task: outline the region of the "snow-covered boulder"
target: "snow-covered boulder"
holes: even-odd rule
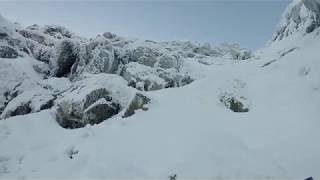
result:
[[[117,114],[125,107],[126,107],[134,93],[133,89],[127,86],[127,82],[121,77],[116,75],[108,74],[100,73],[102,74],[85,74],[83,80],[78,81],[74,83],[72,88],[64,93],[62,98],[58,101],[57,106],[57,111],[56,120],[62,127],[67,128],[78,128],[83,127],[88,124],[97,124]]]
[[[248,112],[249,110],[249,102],[246,98],[242,96],[238,97],[237,95],[229,93],[225,93],[221,95],[219,100],[229,109],[235,112]]]
[[[136,110],[141,109],[145,111],[149,109],[148,108],[144,106],[147,104],[151,101],[149,98],[140,93],[136,93],[136,94],[130,103],[125,112],[123,116],[124,118],[127,117],[132,116],[135,112]]]
[[[37,82],[31,82],[31,86],[27,87],[21,81],[13,89],[7,90],[4,94],[3,109],[4,110],[0,111],[1,115],[0,118],[6,118],[18,115],[22,115],[41,111],[42,110],[48,109],[54,106],[55,101],[61,93],[65,91],[70,87],[70,83],[68,79],[64,78],[49,78],[51,79],[41,80]]]
[[[176,69],[170,68],[172,69],[153,68],[140,64],[136,62],[131,62],[124,67],[121,73],[121,77],[122,75],[129,83],[131,85],[136,88],[140,90],[149,91],[172,87],[178,87],[183,86],[192,82],[193,81],[191,77],[186,74],[179,73]]]
[[[119,104],[112,102],[110,97],[105,94],[95,94],[98,95],[89,100],[95,101],[89,107],[83,106],[85,105],[81,103],[77,103],[69,101],[63,101],[59,103],[57,110],[56,120],[62,127],[67,128],[78,128],[83,127],[88,124],[97,124],[111,117],[119,112],[120,108]],[[87,95],[90,96],[90,94]]]
[[[121,73],[121,77],[122,76],[131,84],[136,84],[132,87],[136,87],[140,90],[150,91],[151,90],[156,90],[161,89],[165,87],[166,83],[163,79],[158,76],[156,71],[155,69],[148,66],[143,65],[136,62],[131,62],[124,67]]]
[[[0,58],[17,58],[19,54],[18,53],[15,49],[9,46],[0,46]]]
[[[53,25],[46,25],[48,26],[44,26],[43,31],[44,34],[47,34],[57,39],[70,38],[72,38],[74,36],[73,33],[66,28],[61,26]]]
[[[219,97],[219,101],[227,108],[233,111],[234,112],[247,112],[250,110],[251,102],[248,98],[246,87],[247,86],[245,82],[244,82],[240,80],[236,79],[232,81],[228,81],[226,85],[221,90],[220,96]]]
[[[24,92],[20,94],[9,102],[4,110],[1,115],[1,118],[7,118],[12,116],[21,115],[27,114],[50,108],[53,106],[55,97],[48,91],[43,89],[39,87],[29,91]]]
[[[247,49],[243,48],[242,48],[237,44],[233,44],[223,43],[225,44],[221,44],[221,46],[216,48],[218,49],[217,51],[221,53],[223,57],[230,58],[228,59],[241,60],[245,60],[250,58],[254,56],[253,55],[251,51]]]

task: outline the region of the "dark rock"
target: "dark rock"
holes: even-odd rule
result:
[[[63,106],[58,105],[56,117],[56,122],[57,120],[58,124],[64,128],[68,128],[72,129],[84,127],[85,125],[83,121],[81,121],[81,116],[75,114],[71,112],[71,113],[66,112],[65,107]]]
[[[290,53],[294,52],[296,50],[300,48],[297,47],[293,47],[293,48],[288,49],[290,50],[286,50],[280,54],[280,57],[283,57]]]
[[[0,39],[2,39],[8,37],[8,34],[4,32],[0,32]]]
[[[230,103],[230,109],[235,112],[248,112],[249,110],[248,108],[244,108],[244,104],[243,106],[242,102],[239,101],[234,98],[231,98]]]
[[[71,148],[66,151],[68,152],[66,152],[69,158],[72,159],[73,159],[75,155],[79,153],[79,150],[78,150],[73,147],[71,147]]]
[[[243,97],[237,98],[232,95],[233,94],[229,94],[225,93],[227,94],[221,96],[220,98],[220,102],[222,102],[226,107],[234,112],[248,112],[249,110],[248,105],[244,105],[249,101],[247,99]]]
[[[103,32],[103,37],[107,38],[108,39],[112,39],[116,37],[114,33],[113,35],[111,32],[105,32],[104,34]]]
[[[261,67],[265,67],[268,66],[273,63],[277,61],[277,59],[274,59],[262,65]]]
[[[14,109],[14,110],[10,112],[10,116],[14,116],[21,115],[29,114],[32,110],[32,108],[30,106],[30,102],[26,102],[28,103],[23,103],[20,105],[15,108],[17,109]]]
[[[107,103],[103,103],[95,105],[85,110],[85,112],[84,116],[88,123],[92,125],[95,124],[97,124],[113,116],[114,115],[118,114],[120,109],[120,105],[114,102],[111,102]]]
[[[43,110],[48,109],[52,107],[53,107],[54,103],[54,99],[50,99],[50,100],[40,106],[40,110]]]
[[[78,53],[74,44],[70,41],[63,41],[61,44],[60,48],[60,52],[58,56],[57,63],[57,67],[55,70],[54,75],[57,77],[65,77],[71,72],[71,68],[72,66],[76,61],[78,56],[77,55]]]
[[[131,80],[128,82],[128,86],[135,88],[136,88],[136,81],[135,80]]]
[[[147,108],[143,106],[147,104],[151,101],[148,97],[147,97],[139,93],[137,93],[129,105],[124,114],[123,117],[124,118],[131,116],[135,113],[135,110],[141,109],[145,111],[147,110]]]
[[[0,46],[0,58],[16,58],[20,55],[16,52],[16,50],[11,47],[7,46]]]
[[[171,176],[169,176],[169,180],[176,180],[177,179],[177,175],[175,174]]]
[[[86,126],[87,124],[91,124],[91,125],[100,123],[109,118],[119,113],[120,109],[120,105],[114,102],[107,101],[106,99],[102,98],[96,102],[88,107],[87,109],[84,109],[80,107],[75,104],[59,104],[58,106],[56,118],[57,122],[63,127],[72,129],[76,128],[80,128]],[[72,108],[69,110],[65,108],[67,108]]]

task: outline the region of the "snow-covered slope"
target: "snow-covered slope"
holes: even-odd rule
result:
[[[33,80],[36,85],[31,87],[17,86],[24,91],[34,92],[34,97],[51,95],[55,98],[52,107],[38,112],[37,108],[32,108],[34,113],[6,118],[0,121],[0,178],[138,178],[167,179],[175,174],[179,178],[249,178],[301,179],[311,176],[320,179],[320,144],[316,142],[320,136],[319,110],[320,104],[320,37],[316,30],[295,38],[293,34],[271,43],[266,47],[254,53],[253,57],[242,61],[231,59],[225,47],[213,48],[206,46],[194,51],[192,43],[173,42],[161,43],[124,39],[117,41],[111,40],[111,46],[103,45],[92,51],[122,52],[121,61],[128,55],[136,57],[136,61],[116,65],[119,67],[124,66],[120,73],[114,72],[110,74],[96,71],[99,64],[107,59],[97,56],[88,58],[88,67],[84,62],[79,70],[60,78],[42,74],[34,71],[31,64],[39,62],[33,58],[22,57],[14,59],[1,58],[0,62],[8,65],[0,68],[0,73],[7,74],[10,78],[20,77],[20,73],[30,78],[22,78],[23,83]],[[178,88],[147,89],[155,85],[140,88],[146,77],[158,83],[165,79],[161,72],[170,77],[181,76],[186,74],[195,81]],[[101,112],[112,111],[107,120],[95,125],[82,126],[81,121],[86,118],[90,120],[105,116]],[[182,61],[178,68],[164,69],[160,64],[164,55],[169,56],[169,64],[175,66],[174,62]],[[84,127],[75,129],[66,129],[61,127],[61,122],[56,119],[69,120],[73,126],[66,127]],[[97,37],[93,42],[106,43],[105,37]],[[132,107],[136,111],[131,117],[124,116]],[[9,84],[14,81],[10,81],[0,75],[0,81]],[[129,75],[136,78],[135,85],[130,84]],[[293,1],[289,7],[306,1]],[[110,55],[106,62],[117,59]],[[109,38],[114,38],[113,34],[104,34]],[[12,74],[11,66],[15,68],[16,74]],[[178,61],[174,58],[177,54],[181,56]],[[201,56],[204,51],[210,55]],[[130,52],[140,52],[133,56]],[[234,51],[235,47],[229,46]]]

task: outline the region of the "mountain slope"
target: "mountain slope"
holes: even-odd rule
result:
[[[273,37],[273,41],[278,41],[283,39],[289,36],[298,36],[306,34],[311,33],[317,30],[319,33],[320,21],[320,1],[318,0],[293,0],[286,9],[283,15],[282,19],[279,24],[278,30],[276,32]]]
[[[295,38],[293,34],[269,44],[266,48],[257,51],[252,58],[242,61],[231,59],[226,56],[208,56],[200,60],[194,57],[183,58],[183,65],[179,71],[188,73],[195,81],[182,87],[162,89],[154,91],[144,91],[131,87],[127,87],[120,75],[100,73],[92,75],[86,73],[84,79],[73,82],[66,77],[61,78],[51,77],[46,80],[40,79],[41,84],[50,84],[63,94],[60,100],[67,98],[77,99],[83,97],[75,95],[78,91],[82,94],[97,86],[109,88],[114,99],[122,99],[121,106],[125,105],[133,94],[139,92],[152,100],[146,105],[147,111],[139,110],[132,116],[123,119],[121,113],[115,115],[99,124],[77,129],[64,129],[56,121],[56,107],[31,114],[6,118],[0,121],[0,178],[151,178],[168,179],[169,175],[177,174],[178,178],[297,178],[302,179],[310,176],[320,178],[320,144],[316,142],[320,135],[319,111],[320,103],[320,63],[319,59],[320,37],[317,33],[318,27],[312,32]],[[232,102],[241,102],[242,106],[232,107]],[[155,50],[168,46],[156,44]],[[235,112],[246,108],[248,112]],[[186,44],[181,43],[175,51]],[[150,67],[147,72],[152,72],[154,67]],[[295,0],[289,7],[299,2]],[[114,84],[108,84],[110,79]],[[177,47],[171,44],[171,48]]]

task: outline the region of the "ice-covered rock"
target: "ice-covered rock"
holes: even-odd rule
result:
[[[51,74],[54,76],[59,77],[65,77],[70,74],[71,70],[71,68],[76,61],[77,61],[78,55],[78,46],[71,41],[66,40],[62,42],[61,43],[59,47],[58,54],[56,61],[52,61],[52,65],[54,68]]]
[[[17,58],[18,56],[18,55],[17,51],[13,48],[9,46],[0,46],[0,58]]]
[[[135,112],[136,110],[141,109],[145,111],[149,109],[148,108],[144,106],[147,104],[151,101],[148,97],[144,96],[143,94],[137,93],[132,100],[126,110],[123,116],[123,117],[127,117],[132,116]]]
[[[229,109],[235,112],[248,112],[249,110],[249,104],[248,100],[244,97],[242,96],[238,97],[237,95],[229,93],[225,93],[220,96],[220,102],[221,102]]]
[[[29,91],[26,91],[20,94],[9,102],[4,110],[1,115],[1,118],[7,118],[12,116],[28,114],[28,113],[37,112],[41,110],[47,109],[52,107],[55,98],[48,90],[42,89],[39,87],[33,89]]]
[[[12,116],[21,115],[37,112],[53,107],[55,101],[58,97],[61,94],[69,88],[70,88],[70,83],[68,79],[64,78],[59,79],[57,78],[50,78],[52,79],[41,80],[33,82],[28,82],[32,84],[29,87],[24,84],[23,80],[16,85],[11,90],[7,90],[4,94],[3,109],[4,110],[0,111],[1,115],[0,118],[7,118]]]
[[[241,80],[237,79],[234,79],[234,80],[226,82],[227,83],[221,90],[219,101],[227,108],[233,111],[234,112],[247,112],[250,110],[251,102],[248,98],[247,92],[246,89],[246,83]]]
[[[70,119],[75,123],[68,122],[65,126],[76,127],[97,123],[119,113],[122,109],[126,109],[133,96],[123,95],[132,91],[131,87],[144,91],[150,91],[183,86],[191,83],[194,79],[185,68],[186,60],[198,61],[206,58],[213,62],[215,57],[220,57],[226,59],[248,59],[252,55],[245,49],[233,45],[213,47],[208,43],[202,44],[179,41],[161,42],[124,38],[108,32],[89,40],[77,36],[65,27],[54,25],[39,26],[35,24],[24,28],[8,21],[0,16],[0,58],[2,58],[0,62],[0,79],[3,84],[0,88],[0,111],[2,118],[23,114],[37,112],[57,105],[61,124]],[[91,89],[85,93],[73,95],[75,90]],[[84,84],[89,81],[102,83],[102,85]],[[118,78],[119,84],[112,86],[108,86]],[[56,82],[53,84],[43,84],[45,80]],[[66,87],[56,89],[54,86],[60,86],[64,82]],[[112,93],[116,87],[122,87],[117,93]],[[127,97],[125,101],[120,103],[122,96]],[[83,98],[75,100],[75,95]],[[72,113],[77,114],[77,118],[73,117]],[[100,114],[104,111],[110,112],[106,114]],[[72,85],[74,91],[70,90]],[[119,91],[122,95],[118,96]],[[102,80],[101,77],[107,78]]]
[[[278,30],[275,33],[272,39],[274,41],[278,41],[283,39],[289,36],[293,35],[297,36],[307,34],[313,32],[319,28],[320,24],[320,1],[318,0],[293,0],[289,6],[286,9],[280,22],[278,26]]]
[[[97,124],[117,114],[125,107],[126,107],[134,93],[132,89],[127,86],[127,82],[119,76],[116,75],[100,73],[101,74],[85,74],[83,80],[78,81],[74,83],[72,88],[64,93],[62,98],[58,101],[57,106],[57,111],[56,120],[62,127],[67,128],[78,128],[83,127],[88,124]]]
[[[140,64],[136,62],[131,62],[124,67],[121,73],[121,77],[122,76],[134,87],[135,87],[140,90],[149,91],[172,87],[178,87],[183,86],[192,82],[193,81],[191,77],[186,74],[179,73],[176,69],[171,69],[153,68]]]

